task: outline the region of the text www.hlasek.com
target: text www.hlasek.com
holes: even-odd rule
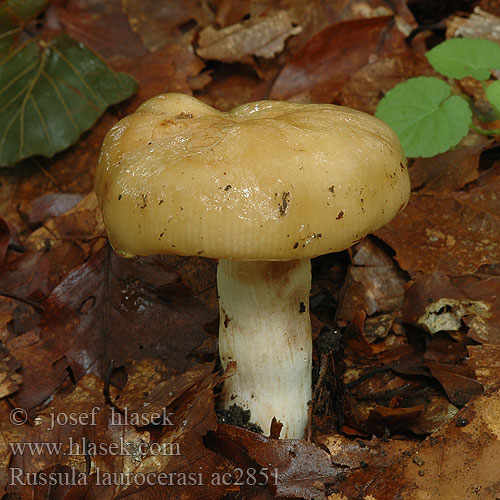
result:
[[[61,442],[27,442],[9,443],[13,455],[23,455],[26,453],[33,455],[39,455],[46,454],[56,456],[62,455],[79,456],[89,455],[92,456],[100,455],[125,456],[143,456],[147,454],[154,455],[162,455],[166,456],[181,455],[179,443],[161,443],[136,441],[132,442],[127,442],[122,436],[116,442],[108,443],[96,443],[88,440],[84,437],[77,441],[69,437],[66,445]],[[64,445],[69,449],[63,452]]]

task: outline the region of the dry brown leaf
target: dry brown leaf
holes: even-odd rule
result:
[[[368,237],[356,247],[356,253],[354,259],[354,265],[350,266],[342,290],[336,313],[336,320],[352,321],[355,313],[360,310],[369,315],[392,312],[400,310],[403,304],[404,286],[407,280],[404,275],[391,258]]]
[[[390,53],[405,52],[404,37],[394,26],[392,18],[387,16],[365,19],[357,19],[332,25],[324,29],[313,37],[304,48],[292,56],[287,62],[274,83],[270,95],[272,99],[308,102],[332,102],[338,99],[349,76],[375,58],[383,57]]]
[[[221,423],[213,437],[215,441],[211,444],[217,452],[236,462],[239,466],[244,468],[249,464],[256,463],[262,467],[267,468],[269,480],[266,484],[276,498],[306,498],[314,500],[323,500],[325,496],[325,483],[333,483],[339,479],[342,469],[333,464],[327,452],[311,443],[301,440],[274,440],[244,429]]]
[[[467,184],[476,180],[478,176],[479,158],[484,146],[473,146],[471,147],[463,147],[429,158],[420,158],[416,159],[410,164],[409,171],[411,182],[412,190],[419,188],[419,192],[438,192],[453,191],[461,189]]]
[[[500,18],[483,10],[479,7],[475,7],[473,12],[469,17],[465,18],[462,16],[452,16],[446,20],[447,31],[446,34],[447,38],[458,37],[480,38],[487,39],[500,43]]]
[[[198,26],[204,27],[213,21],[213,14],[206,1],[200,0],[192,0],[179,2],[152,0],[121,0],[124,12],[127,14],[132,31],[139,35],[145,47],[152,52],[172,42],[189,45],[193,36],[193,30]]]
[[[396,251],[396,257],[401,267],[415,276],[420,272],[427,273],[437,270],[441,270],[451,275],[472,273],[484,264],[495,264],[500,261],[500,207],[496,196],[500,189],[500,165],[493,168],[470,189],[466,192],[436,194],[430,193],[426,194],[414,193],[411,197],[409,205],[390,223],[375,233]]]
[[[416,53],[408,48],[405,52],[380,57],[348,76],[345,86],[342,91],[341,104],[369,113],[374,114],[381,97],[399,83],[403,82],[413,77],[422,76],[432,76],[436,74],[423,54]]]
[[[106,0],[106,2],[97,2],[93,0],[70,0],[66,2],[55,2],[48,11],[46,24],[49,29],[64,29],[68,35],[84,43],[104,58],[129,57],[139,58],[145,55],[148,51],[141,41],[140,37],[132,31],[126,15],[122,10],[121,0]]]
[[[85,376],[69,394],[57,396],[49,407],[35,418],[35,427],[23,426],[23,433],[2,434],[14,443],[52,443],[54,447],[40,446],[32,451],[26,447],[15,452],[11,462],[12,472],[11,478],[20,477],[26,479],[32,471],[46,477],[52,472],[72,472],[78,480],[83,479],[79,486],[72,484],[67,485],[73,498],[94,498],[111,499],[125,491],[128,498],[189,498],[191,494],[214,500],[222,496],[226,485],[213,485],[210,480],[213,473],[221,473],[227,466],[226,461],[203,447],[202,436],[216,426],[213,397],[213,387],[220,380],[210,367],[196,368],[180,376],[184,381],[179,384],[173,376],[170,380],[172,387],[184,387],[173,397],[169,396],[168,387],[165,396],[170,401],[169,406],[131,407],[122,406],[121,410],[107,406],[103,393],[103,382],[91,375]],[[198,484],[180,482],[167,487],[155,485],[138,487],[133,478],[146,475],[154,482],[161,474],[165,477],[186,474],[194,474]],[[155,380],[148,380],[137,370],[130,374],[128,390],[137,392],[136,399],[155,390]],[[8,493],[21,492],[31,498],[44,498],[44,485],[39,486],[31,484],[25,487],[16,480],[9,484]],[[160,361],[149,361],[148,371],[160,373],[168,371]],[[111,386],[111,399],[118,401],[119,395]],[[54,490],[47,490],[51,499],[56,499]],[[84,474],[90,464],[90,476]],[[5,450],[0,446],[0,458]]]
[[[8,352],[4,345],[0,344],[0,399],[10,395],[18,390],[22,381],[22,376],[17,371],[20,367],[20,363],[13,357]]]
[[[403,456],[411,451],[417,444],[416,442],[391,439],[379,439],[375,437],[367,440],[353,439],[340,435],[324,435],[316,437],[315,442],[330,453],[333,464],[343,468],[345,472],[345,479],[329,489],[336,490],[347,496],[342,498],[356,498],[363,486],[368,483],[379,473],[392,465]]]
[[[27,249],[41,251],[47,248],[54,248],[61,244],[63,241],[67,240],[79,245],[88,255],[98,252],[105,244],[105,230],[101,212],[94,192],[92,191],[75,206],[63,214],[46,221],[42,227],[31,233],[24,243]]]
[[[302,27],[294,25],[287,11],[283,10],[276,10],[244,22],[235,24],[219,30],[209,26],[202,30],[199,36],[197,54],[206,59],[213,59],[227,62],[242,61],[251,56],[270,58],[284,49],[284,45],[287,38],[300,33]]]
[[[485,344],[483,345],[475,345],[467,347],[469,355],[468,356],[467,364],[474,372],[477,379],[483,386],[486,391],[498,383],[500,370],[500,345],[493,345]]]
[[[474,400],[452,420],[445,426],[426,440],[414,453],[383,472],[362,491],[366,495],[371,495],[377,500],[392,500],[399,497],[408,500],[420,500],[424,498],[447,500],[456,500],[462,498],[485,500],[491,500],[500,496],[500,474],[498,468],[498,457],[500,453],[500,393],[496,388]]]
[[[173,43],[161,48],[140,58],[127,58],[116,61],[114,65],[115,68],[128,73],[135,77],[139,82],[138,93],[125,104],[125,113],[134,112],[139,105],[146,100],[161,93],[172,92],[191,94],[191,88],[190,79],[197,77],[204,66],[203,61],[195,55],[191,47],[184,46]]]

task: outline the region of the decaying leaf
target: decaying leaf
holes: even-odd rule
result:
[[[184,382],[179,384],[174,375],[170,375],[170,387],[164,385],[165,404],[153,405],[110,407],[105,400],[103,382],[91,375],[84,376],[70,393],[61,397],[35,418],[35,427],[24,429],[24,435],[9,435],[13,442],[10,478],[18,478],[8,484],[9,493],[15,493],[21,490],[23,480],[30,473],[37,472],[43,477],[49,477],[50,472],[69,472],[76,480],[65,486],[74,488],[73,495],[86,494],[88,499],[99,490],[99,498],[116,498],[122,491],[132,498],[179,498],[186,499],[199,492],[200,497],[214,499],[221,497],[227,485],[211,483],[211,475],[222,473],[227,465],[224,460],[205,448],[201,438],[207,431],[215,428],[216,422],[213,406],[213,387],[219,380],[211,365],[201,369],[196,367],[182,375]],[[132,371],[125,392],[130,390],[145,403],[155,388],[155,381],[147,379],[140,370]],[[160,361],[150,360],[141,364],[149,373],[170,371]],[[43,492],[43,483],[39,481],[40,486],[31,482],[28,488],[22,488],[23,493],[30,490],[35,497]],[[119,391],[111,387],[111,399],[119,401]],[[191,473],[195,479],[195,483],[181,479]],[[172,397],[170,389],[184,387]],[[22,443],[39,443],[37,448],[27,446]],[[139,482],[147,475],[149,479],[146,484]],[[47,447],[40,443],[54,443]],[[145,494],[144,486],[151,491]]]
[[[472,300],[452,285],[446,275],[440,271],[435,271],[416,280],[407,290],[405,296],[404,321],[422,328],[429,333],[433,334],[442,331],[455,331],[460,329],[463,317],[468,316],[488,318],[490,305],[486,303]]]
[[[201,31],[199,38],[197,53],[205,59],[214,59],[228,62],[241,61],[250,56],[269,58],[273,57],[276,53],[283,51],[285,42],[288,37],[298,34],[301,30],[301,26],[294,26],[287,11],[283,10],[276,10],[267,14],[218,30],[210,26]]]
[[[452,16],[446,21],[447,29],[447,38],[458,37],[481,38],[491,40],[500,43],[500,18],[483,10],[479,6],[475,6],[473,14],[466,18],[459,16]]]

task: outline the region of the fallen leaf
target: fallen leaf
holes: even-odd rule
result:
[[[40,223],[48,219],[62,214],[73,208],[81,201],[83,197],[81,194],[65,193],[48,193],[34,199],[30,204],[30,209],[25,211],[28,215],[30,224]]]
[[[483,345],[475,345],[467,347],[468,353],[467,366],[471,368],[475,374],[476,379],[482,384],[485,390],[488,390],[497,384],[498,380],[498,374],[500,371],[500,345],[493,345],[485,344]]]
[[[340,95],[346,81],[350,75],[367,64],[371,58],[385,56],[387,51],[394,52],[394,46],[402,51],[402,35],[394,29],[392,18],[386,16],[367,19],[359,19],[338,23],[325,28],[311,39],[308,44],[289,59],[275,81],[270,93],[271,99],[307,102],[334,102]]]
[[[389,256],[371,240],[367,238],[357,245],[354,260],[354,265],[350,266],[341,292],[340,299],[336,312],[336,320],[352,321],[355,313],[360,310],[364,311],[368,316],[378,313],[387,313],[396,311],[402,308],[404,294],[405,276]]]
[[[203,27],[213,21],[213,14],[207,3],[201,0],[192,0],[180,2],[175,2],[152,0],[122,0],[123,11],[127,14],[132,30],[139,35],[145,47],[152,52],[172,42],[183,44],[181,39],[186,38],[184,45],[189,45],[193,36],[186,37],[185,34],[191,32],[198,26]]]
[[[0,267],[3,265],[7,251],[7,249],[11,239],[11,232],[8,224],[4,219],[0,217]]]
[[[371,495],[378,500],[401,498],[408,500],[419,500],[423,498],[439,498],[443,500],[457,500],[457,492],[465,498],[491,499],[500,496],[500,488],[497,457],[500,453],[500,400],[498,390],[493,390],[475,399],[452,420],[418,447],[412,455],[402,459],[398,463],[382,472],[377,478],[363,489],[364,495]]]
[[[375,114],[378,103],[385,94],[399,83],[403,82],[413,77],[424,76],[436,76],[436,72],[431,67],[424,55],[407,48],[405,52],[382,56],[370,62],[348,76],[342,91],[341,104],[350,107],[372,114]]]
[[[89,372],[100,373],[111,359],[117,367],[129,360],[150,357],[159,357],[168,360],[169,366],[181,370],[186,368],[189,353],[204,341],[203,323],[216,316],[216,312],[205,305],[186,287],[184,295],[172,294],[161,287],[177,282],[178,275],[167,267],[168,257],[155,257],[127,260],[116,256],[110,249],[105,248],[68,274],[44,302],[45,309],[38,330],[10,340],[8,346],[12,354],[23,362],[24,383],[15,398],[19,406],[30,409],[44,401],[62,382],[68,375],[67,368],[71,367],[71,374],[76,381]],[[43,390],[40,378],[43,372]]]
[[[133,57],[138,59],[147,54],[148,50],[143,44],[139,36],[133,32],[129,24],[128,19],[122,8],[121,0],[108,0],[104,2],[96,2],[92,0],[70,0],[61,4],[56,3],[50,7],[46,15],[47,29],[64,29],[66,33],[75,39],[82,42],[103,57],[108,59],[120,57]]]
[[[416,159],[410,164],[409,171],[412,189],[414,190],[418,188],[420,192],[445,192],[458,190],[477,179],[480,155],[484,148],[483,146],[473,146],[471,147],[463,147],[429,158],[420,158]]]
[[[287,38],[300,33],[302,27],[294,26],[287,11],[283,10],[275,10],[264,15],[218,30],[210,26],[203,29],[199,36],[197,54],[206,59],[213,59],[227,62],[242,61],[249,56],[269,58],[282,51]]]
[[[61,35],[49,43],[40,42],[33,39],[26,42],[0,62],[0,77],[2,117],[0,152],[0,166],[11,165],[25,158],[36,155],[49,157],[75,143],[82,133],[92,127],[108,106],[122,101],[135,93],[137,83],[128,75],[113,72],[98,56],[66,35]]]
[[[220,424],[216,432],[213,436],[213,445],[218,453],[224,454],[224,450],[227,450],[229,459],[235,457],[233,447],[237,448],[260,466],[267,468],[268,476],[267,485],[275,497],[297,498],[324,499],[325,483],[333,483],[338,480],[341,473],[341,469],[333,465],[328,453],[314,445],[303,440],[274,440],[252,432],[225,424]]]
[[[140,58],[124,58],[115,62],[114,67],[132,75],[140,82],[137,95],[126,106],[125,112],[132,112],[144,101],[161,93],[172,92],[190,94],[192,90],[188,80],[197,76],[204,67],[202,60],[195,55],[191,47],[182,46],[177,44],[169,44]]]
[[[451,16],[445,21],[447,30],[446,33],[447,38],[459,37],[463,37],[487,39],[500,43],[500,18],[491,13],[487,12],[479,7],[475,7],[474,11],[469,17],[457,16]]]
[[[442,331],[457,331],[462,329],[464,324],[468,327],[467,335],[479,342],[485,343],[500,344],[500,310],[497,306],[500,292],[500,280],[494,277],[483,279],[476,277],[456,277],[450,280],[443,271],[434,271],[415,280],[406,290],[403,312],[403,318],[405,322],[419,327],[432,334]]]
[[[20,363],[8,353],[7,349],[0,343],[0,399],[10,395],[18,390],[22,381],[22,376],[16,372],[20,367]]]
[[[486,183],[473,186],[466,192],[413,194],[407,207],[395,219],[375,233],[396,251],[396,259],[402,268],[414,276],[419,272],[428,273],[437,270],[453,275],[472,273],[483,265],[497,263],[500,259],[500,208],[496,199],[500,184],[500,167],[493,167]]]
[[[344,470],[344,480],[340,481],[329,489],[349,496],[341,498],[356,498],[362,490],[363,486],[371,481],[383,470],[391,466],[402,457],[409,453],[417,446],[417,442],[392,439],[380,439],[373,437],[367,440],[354,439],[341,435],[322,435],[315,439],[318,445],[327,450],[331,456],[332,463]]]

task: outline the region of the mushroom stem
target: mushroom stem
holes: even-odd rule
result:
[[[289,261],[238,261],[220,260],[217,275],[220,312],[219,350],[223,368],[231,361],[236,361],[236,373],[225,381],[223,392],[224,405],[226,409],[235,403],[251,411],[251,421],[256,423],[268,434],[273,416],[283,424],[281,438],[302,438],[307,423],[308,403],[311,398],[311,369],[312,341],[309,311],[309,298],[311,283],[311,270],[310,259]]]

